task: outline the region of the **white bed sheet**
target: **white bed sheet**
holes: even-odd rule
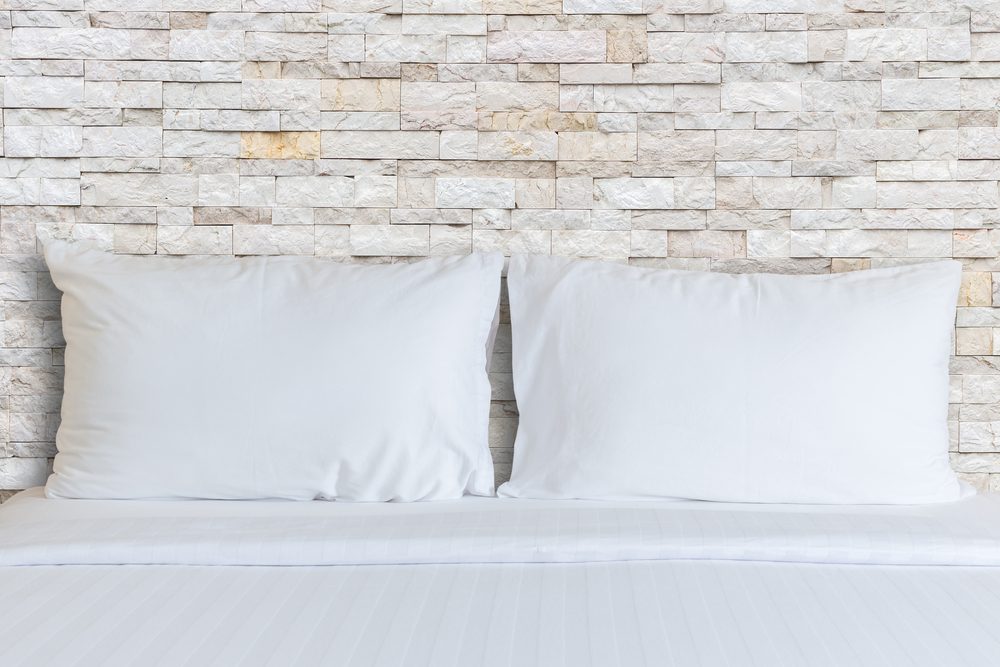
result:
[[[47,500],[36,490],[19,495],[0,508],[0,600],[9,615],[0,628],[0,665],[996,665],[1000,659],[1000,634],[992,628],[1000,607],[1000,497],[981,497],[934,507],[823,507],[728,505],[703,503],[608,503],[479,499],[408,505],[264,502],[163,502]]]

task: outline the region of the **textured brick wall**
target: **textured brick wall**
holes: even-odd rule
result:
[[[303,254],[363,261],[485,250],[593,256],[643,265],[726,271],[830,272],[950,257],[966,264],[953,365],[952,411],[954,466],[980,487],[1000,486],[1000,284],[1000,195],[1000,1],[976,0],[6,0],[0,13],[0,68],[3,79],[3,156],[0,160],[0,295],[3,318],[0,490],[43,481],[58,420],[61,358],[57,295],[37,254],[36,231],[92,241],[121,253]],[[502,475],[508,466],[516,416],[509,385],[509,332],[501,334],[496,368],[493,440]]]

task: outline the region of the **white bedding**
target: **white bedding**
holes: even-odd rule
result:
[[[36,490],[19,495],[0,509],[0,603],[10,612],[0,628],[0,665],[769,665],[995,665],[1000,655],[1000,635],[993,628],[1000,601],[1000,497],[980,497],[933,507],[810,507],[687,503],[540,501],[481,499],[415,504],[50,500]]]

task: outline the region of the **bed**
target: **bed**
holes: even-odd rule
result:
[[[742,665],[996,665],[1000,659],[1000,634],[993,628],[1000,611],[1000,496],[981,496],[934,506],[774,506],[687,502],[540,501],[481,498],[410,504],[262,501],[125,501],[49,499],[35,489],[20,493],[0,508],[0,604],[13,611],[0,628],[0,665]]]

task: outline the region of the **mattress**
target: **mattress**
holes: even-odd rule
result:
[[[915,507],[828,507],[649,502],[534,501],[472,498],[447,503],[369,504],[267,502],[49,500],[33,489],[0,506],[0,602],[9,613],[0,630],[0,665],[996,665],[1000,654],[1000,634],[991,628],[1000,610],[1000,497],[982,496],[947,505]]]

